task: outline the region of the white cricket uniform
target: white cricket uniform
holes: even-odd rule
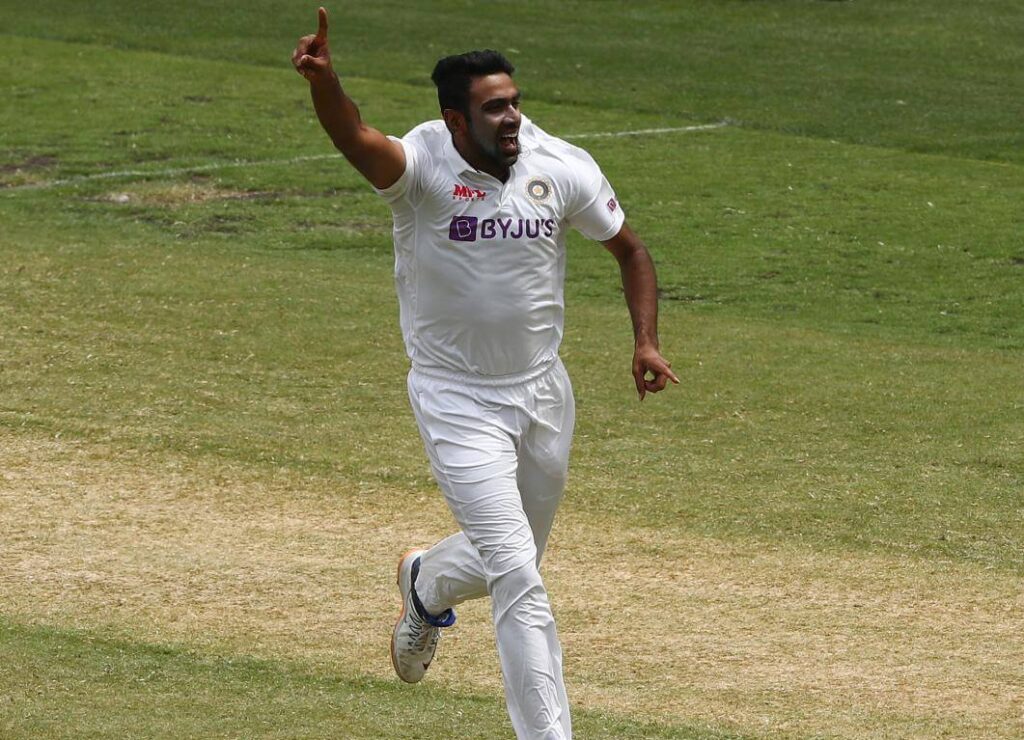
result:
[[[415,588],[426,609],[435,615],[466,600],[490,594],[509,713],[518,738],[571,738],[570,713],[562,676],[561,651],[547,595],[537,568],[565,484],[574,418],[573,392],[558,353],[563,331],[566,229],[570,226],[601,242],[617,235],[625,218],[606,179],[588,153],[539,129],[523,115],[519,132],[520,155],[505,183],[470,166],[457,151],[442,120],[425,122],[399,140],[405,150],[407,169],[395,184],[380,192],[394,213],[395,275],[403,337],[412,365],[408,380],[410,401],[435,475],[461,531],[435,545],[423,557]]]

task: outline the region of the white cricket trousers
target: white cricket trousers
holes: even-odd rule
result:
[[[437,614],[464,601],[490,595],[497,643],[510,719],[519,740],[568,740],[571,736],[571,720],[562,672],[562,654],[550,605],[538,567],[565,485],[575,414],[571,384],[562,362],[558,360],[535,375],[500,384],[483,379],[414,368],[407,378],[411,403],[435,476],[461,531],[439,542],[423,555],[415,588],[427,612]]]

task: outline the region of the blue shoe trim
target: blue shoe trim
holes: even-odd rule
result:
[[[450,627],[455,624],[456,618],[454,611],[450,608],[439,615],[432,615],[426,611],[415,589],[415,582],[419,572],[420,566],[420,557],[417,557],[411,568],[411,593],[414,606],[419,616],[432,626],[442,628]]]

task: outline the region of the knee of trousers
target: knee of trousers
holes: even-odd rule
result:
[[[515,500],[510,495],[497,502],[486,502],[469,511],[463,511],[463,517],[468,523],[462,527],[470,541],[477,551],[481,559],[485,576],[488,582],[527,564],[536,562],[537,548],[533,530],[516,494]]]
[[[533,532],[525,516],[512,527],[506,526],[488,528],[486,531],[479,532],[476,544],[483,563],[486,578],[490,588],[491,583],[528,566],[536,570],[537,549]],[[521,576],[513,576],[513,580]]]
[[[495,622],[499,623],[509,616],[520,622],[542,627],[553,620],[547,593],[535,561],[531,560],[495,576],[488,578],[488,587],[491,597],[495,614]]]

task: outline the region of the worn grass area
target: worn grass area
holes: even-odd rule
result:
[[[1018,687],[1024,678],[1024,601],[1017,578],[969,565],[896,556],[825,554],[790,545],[766,548],[703,537],[681,537],[648,527],[619,528],[582,511],[560,520],[545,569],[567,653],[566,669],[575,703],[584,709],[655,718],[671,726],[692,723],[773,734],[881,737],[927,735],[1010,736],[1022,730]],[[114,457],[109,448],[7,436],[3,440],[2,528],[14,534],[0,556],[0,594],[9,618],[21,623],[61,624],[133,642],[176,642],[206,655],[237,654],[308,665],[348,686],[355,672],[383,682],[391,673],[386,646],[396,602],[392,578],[395,557],[407,544],[432,541],[449,531],[449,517],[438,499],[382,487],[362,497],[343,496],[323,478],[255,475],[242,465],[207,466],[169,457]],[[463,607],[459,627],[448,634],[430,682],[473,687],[498,702],[501,691],[485,602]]]

